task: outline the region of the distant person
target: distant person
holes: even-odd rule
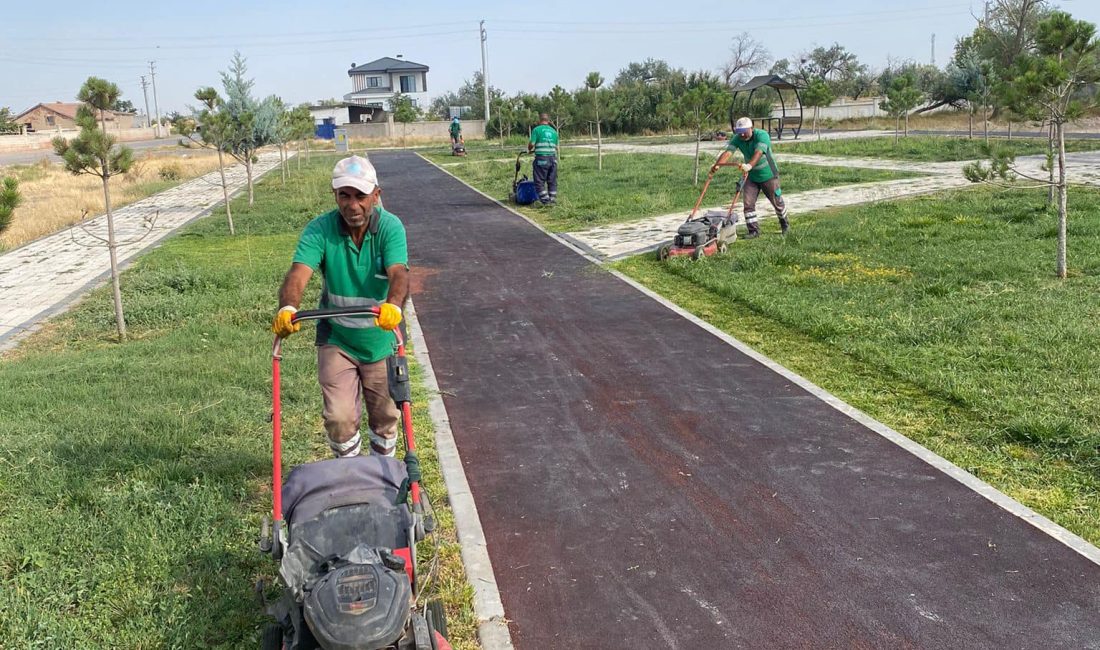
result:
[[[752,120],[747,117],[740,117],[736,122],[726,150],[719,157],[711,169],[712,173],[718,171],[719,167],[734,163],[727,163],[734,151],[740,152],[744,161],[739,166],[742,172],[748,175],[742,192],[744,215],[748,232],[745,238],[756,238],[760,233],[755,203],[761,190],[773,206],[778,217],[782,235],[789,231],[788,213],[780,186],[779,173],[772,154],[770,137],[766,131],[753,128]]]
[[[323,282],[319,308],[378,305],[381,309],[377,319],[341,317],[319,320],[316,337],[319,381],[323,399],[323,418],[330,448],[338,458],[358,456],[361,446],[360,424],[362,403],[366,404],[371,452],[394,456],[400,414],[390,394],[387,360],[395,351],[396,338],[393,332],[399,325],[409,286],[407,244],[404,226],[396,216],[382,208],[376,171],[366,157],[352,156],[339,161],[332,172],[332,188],[337,208],[310,220],[301,235],[290,268],[279,291],[279,307],[271,331],[284,338],[300,330],[300,324],[291,321],[313,272],[321,271]]]
[[[453,149],[457,145],[464,143],[461,132],[461,125],[459,117],[454,116],[450,125],[450,135]]]
[[[551,126],[548,114],[543,113],[539,115],[539,125],[532,130],[527,152],[533,152],[535,157],[533,168],[534,181],[541,205],[552,205],[556,204],[557,188],[557,153],[559,138],[557,131]]]

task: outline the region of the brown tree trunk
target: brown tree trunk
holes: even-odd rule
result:
[[[247,152],[245,160],[249,206],[252,207],[254,203],[253,169],[252,156],[252,152]]]
[[[1058,277],[1063,279],[1067,277],[1067,193],[1065,147],[1064,142],[1064,124],[1060,123],[1055,125],[1058,150],[1058,206],[1059,213],[1058,220],[1058,239],[1057,272]]]
[[[968,115],[968,139],[973,139],[973,109],[971,108]]]
[[[701,128],[697,126],[696,134],[694,165],[694,179],[693,184],[698,186],[699,178],[699,156],[701,132]]]
[[[113,213],[111,206],[109,188],[109,175],[102,177],[108,232],[108,245],[112,283],[112,291],[117,331],[120,342],[126,341],[126,327],[123,310],[120,286],[120,275],[117,257],[117,245],[114,233]]]
[[[598,163],[598,170],[602,171],[602,134],[599,120],[598,103],[596,105],[596,131],[597,141]]]
[[[989,113],[987,107],[983,107],[984,131],[984,140],[986,145],[990,144],[989,143]]]
[[[228,194],[227,183],[225,173],[223,157],[223,153],[219,147],[218,151],[219,169],[221,180],[229,230],[231,235],[235,235],[235,231]]]
[[[281,179],[281,185],[285,186],[287,170],[287,162],[285,145],[280,142],[279,147]]]
[[[1054,150],[1055,146],[1054,131],[1054,125],[1052,121],[1048,129],[1048,169],[1049,179],[1047,203],[1048,207],[1054,204],[1055,196],[1055,155]]]

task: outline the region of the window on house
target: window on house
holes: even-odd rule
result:
[[[368,87],[375,88],[380,86],[380,77],[367,77]]]
[[[47,125],[52,126],[56,125],[55,124],[54,116],[50,115],[46,115],[46,121]]]
[[[402,75],[400,78],[400,91],[403,93],[417,92],[416,87],[415,76],[411,75]]]

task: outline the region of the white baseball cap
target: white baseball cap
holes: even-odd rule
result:
[[[743,133],[751,131],[753,128],[753,124],[751,119],[747,117],[742,117],[737,119],[733,130],[737,133]]]
[[[359,190],[365,194],[371,194],[378,186],[377,174],[372,164],[364,157],[353,155],[338,162],[333,169],[332,178],[332,186],[334,190],[344,187],[352,187]]]

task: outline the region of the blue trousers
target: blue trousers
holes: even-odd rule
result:
[[[536,155],[534,160],[533,169],[534,180],[539,196],[539,200],[543,203],[548,203],[556,200],[557,190],[557,163],[556,156],[550,155]]]

